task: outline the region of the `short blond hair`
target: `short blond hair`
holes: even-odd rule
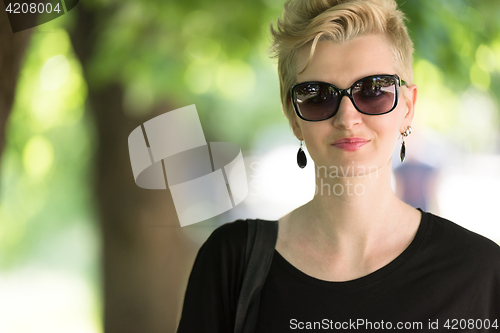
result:
[[[282,110],[292,125],[294,111],[291,104],[290,88],[295,84],[298,71],[296,67],[297,55],[300,49],[306,45],[310,44],[310,61],[318,41],[323,40],[328,40],[336,42],[344,42],[360,36],[371,34],[381,34],[385,35],[393,52],[395,67],[400,77],[410,86],[413,82],[413,44],[409,36],[404,22],[406,17],[398,8],[395,0],[288,0],[284,6],[282,19],[278,19],[276,30],[271,23],[271,31],[273,42],[270,49],[272,57],[278,58],[278,71]]]

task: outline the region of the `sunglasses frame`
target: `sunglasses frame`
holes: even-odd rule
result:
[[[407,86],[405,81],[399,78],[399,76],[395,74],[379,74],[377,75],[372,75],[364,77],[354,82],[349,88],[345,89],[341,89],[327,82],[319,81],[307,81],[298,83],[292,86],[290,90],[290,94],[294,110],[299,117],[300,118],[306,121],[321,121],[329,119],[336,115],[340,107],[341,100],[346,95],[351,101],[356,110],[363,114],[374,116],[379,115],[386,114],[392,111],[397,107],[399,100],[399,87],[403,86]],[[364,112],[358,108],[356,104],[352,95],[352,90],[356,84],[357,84],[361,81],[372,78],[374,77],[390,77],[396,80],[395,89],[395,98],[393,107],[388,111],[381,113],[373,114]],[[323,119],[313,120],[304,118],[300,113],[295,94],[295,92],[298,86],[304,84],[325,84],[332,87],[340,96],[339,101],[334,112],[328,117]]]

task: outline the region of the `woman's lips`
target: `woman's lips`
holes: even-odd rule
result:
[[[354,151],[359,149],[367,143],[370,141],[362,138],[344,138],[336,141],[332,144],[334,146],[345,151]]]

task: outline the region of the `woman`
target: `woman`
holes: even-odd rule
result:
[[[391,156],[398,137],[402,138],[402,160],[404,156],[404,137],[410,134],[418,88],[413,84],[412,59],[413,47],[395,0],[299,0],[285,3],[284,17],[272,31],[279,70],[282,106],[296,137],[305,144],[315,165],[316,193],[312,200],[279,219],[279,232],[273,259],[260,298],[257,332],[287,332],[297,330],[378,330],[441,331],[451,329],[466,331],[500,331],[500,247],[493,242],[444,219],[405,204],[394,195],[390,186]],[[179,332],[232,332],[237,302],[245,267],[243,262],[248,221],[237,221],[218,228],[201,248],[189,280]]]

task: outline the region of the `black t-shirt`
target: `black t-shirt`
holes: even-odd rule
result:
[[[416,236],[409,246],[392,262],[368,275],[351,281],[333,282],[320,280],[303,273],[288,262],[276,251],[261,296],[256,333],[355,331],[443,332],[448,331],[475,332],[500,332],[500,247],[490,240],[447,220],[423,211],[422,218]],[[244,274],[244,260],[248,222],[244,219],[223,225],[215,230],[199,251],[188,284],[178,332],[233,332],[234,320],[237,301]]]

